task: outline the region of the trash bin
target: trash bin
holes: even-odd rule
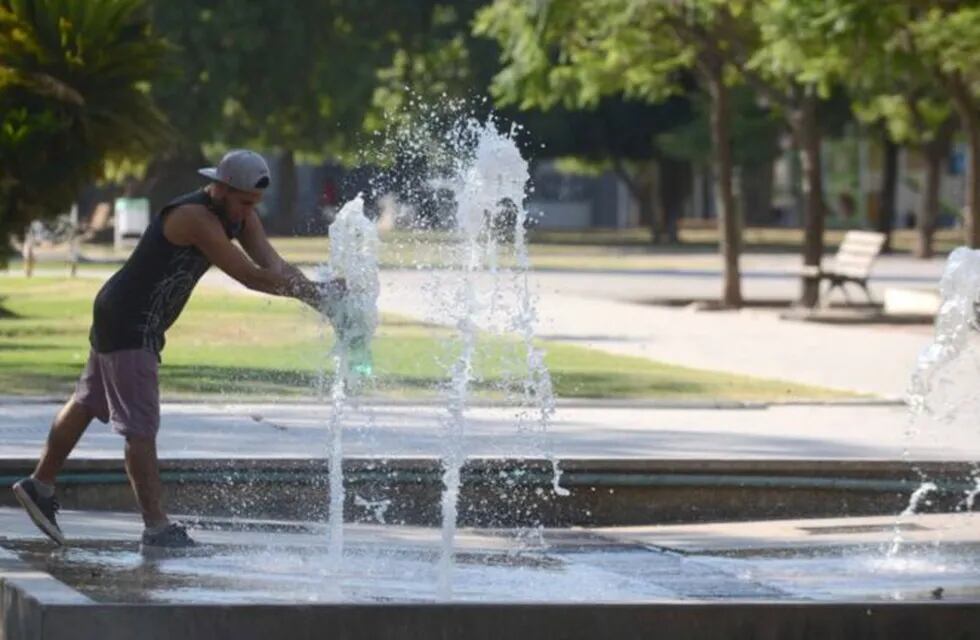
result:
[[[149,207],[149,200],[145,198],[117,198],[114,203],[115,220],[114,225],[114,248],[119,250],[129,241],[138,240],[149,225],[150,218]]]

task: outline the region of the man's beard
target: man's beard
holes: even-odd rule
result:
[[[211,202],[211,210],[218,214],[220,218],[227,219],[228,215],[226,207],[226,197],[223,196],[221,199],[216,198],[212,195]]]

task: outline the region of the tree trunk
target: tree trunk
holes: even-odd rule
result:
[[[804,266],[810,269],[819,268],[823,253],[824,213],[820,141],[820,135],[816,120],[816,99],[812,97],[804,97],[797,108],[792,111],[790,121],[794,136],[802,155],[802,169],[804,205],[804,237],[803,256]],[[800,304],[810,308],[816,305],[819,299],[819,280],[812,277],[803,277]]]
[[[658,162],[650,161],[644,164],[636,176],[631,176],[622,162],[618,161],[614,165],[615,172],[626,185],[631,195],[636,201],[639,211],[639,226],[649,226],[651,233],[651,242],[655,244],[663,242],[665,237],[664,226],[664,217],[660,204],[660,187],[658,179]]]
[[[743,301],[741,296],[739,264],[740,242],[740,226],[736,214],[732,183],[731,120],[729,90],[724,83],[720,64],[714,66],[706,79],[711,99],[711,135],[714,170],[716,205],[719,233],[720,246],[723,262],[723,288],[721,302],[723,306],[736,308],[741,307]]]
[[[684,203],[692,194],[693,179],[691,162],[666,158],[660,161],[660,185],[661,207],[665,220],[666,239],[668,243],[675,244],[679,242],[678,223],[682,215]]]
[[[638,182],[638,189],[634,196],[637,202],[639,213],[639,220],[640,226],[647,226],[650,230],[650,239],[653,244],[659,242],[659,236],[657,226],[657,215],[655,210],[653,190],[649,188],[649,185],[644,179]]]
[[[975,113],[970,112],[964,126],[969,144],[969,159],[966,178],[966,209],[964,225],[965,229],[966,241],[969,247],[975,249],[980,248],[980,120]]]
[[[638,215],[637,220],[638,227],[647,227],[651,229],[651,240],[653,236],[652,228],[654,217],[650,195],[644,184],[639,182],[636,190],[630,189],[631,195],[636,202]]]
[[[279,167],[275,217],[277,222],[272,226],[279,234],[292,235],[297,232],[296,206],[297,196],[297,176],[294,153],[290,149],[282,152],[278,163]]]
[[[650,209],[652,241],[655,244],[664,244],[669,242],[666,220],[666,212],[662,204],[662,186],[659,162],[651,162],[645,172],[645,178],[644,185],[646,193],[645,197],[647,205]]]
[[[955,122],[951,117],[940,126],[933,140],[922,146],[921,150],[926,164],[926,177],[922,203],[921,212],[917,219],[917,242],[914,255],[919,258],[926,259],[933,257],[933,239],[940,210],[940,195],[943,164],[949,153],[953,134],[955,130]]]
[[[953,102],[960,118],[962,128],[967,140],[969,152],[965,184],[965,205],[964,218],[965,242],[971,248],[980,248],[980,115],[968,88],[958,75],[946,80]]]
[[[896,217],[896,207],[898,179],[898,159],[900,147],[892,141],[886,130],[882,138],[883,146],[883,169],[881,186],[880,209],[876,227],[877,232],[885,234],[885,242],[882,249],[882,253],[889,253],[891,249],[892,232]]]
[[[9,186],[4,190],[0,188],[0,269],[8,269],[9,261],[14,252],[13,242],[9,242],[11,238],[19,238],[24,231],[20,229],[12,229],[11,226],[22,226],[14,222],[17,204],[13,186]],[[0,296],[0,318],[4,317],[3,300]]]
[[[980,248],[980,119],[972,110],[963,119],[963,127],[969,144],[969,155],[965,186],[966,190],[964,223],[965,231],[965,240],[970,248]]]

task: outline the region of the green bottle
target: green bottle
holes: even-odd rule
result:
[[[373,372],[373,364],[371,351],[366,341],[363,336],[359,336],[352,339],[348,346],[348,365],[350,373],[359,377],[370,377]]]

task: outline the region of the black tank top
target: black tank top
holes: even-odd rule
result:
[[[177,246],[166,239],[163,229],[166,214],[185,203],[205,205],[221,222],[229,239],[237,238],[244,225],[240,223],[231,223],[215,205],[207,191],[201,190],[180,197],[165,205],[153,219],[125,264],[101,288],[95,299],[90,340],[93,350],[103,353],[127,349],[145,348],[159,354],[165,343],[164,333],[179,316],[196,284],[212,264],[195,246]]]

